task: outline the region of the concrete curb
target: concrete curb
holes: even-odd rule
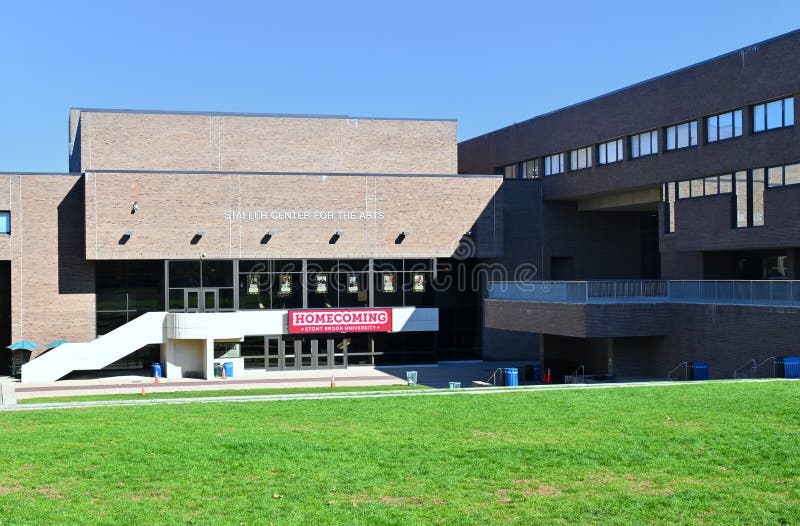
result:
[[[113,407],[151,405],[199,403],[214,403],[273,402],[278,401],[397,397],[432,396],[481,395],[559,391],[622,388],[657,387],[694,385],[698,386],[725,383],[756,383],[782,381],[788,380],[777,378],[763,379],[715,380],[702,382],[680,381],[634,382],[628,383],[568,384],[513,387],[471,388],[455,389],[430,389],[387,391],[365,391],[338,393],[311,393],[264,395],[230,396],[160,399],[97,401],[7,405],[0,406],[0,412],[87,408],[98,407]]]

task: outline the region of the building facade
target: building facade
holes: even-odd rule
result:
[[[505,349],[525,348],[538,351],[543,360],[564,374],[580,365],[593,373],[632,377],[664,377],[673,369],[677,375],[694,361],[708,362],[712,377],[730,377],[733,372],[752,374],[752,367],[776,357],[797,355],[800,318],[794,281],[800,271],[799,253],[800,137],[796,129],[796,99],[800,89],[800,32],[795,32],[462,142],[459,146],[459,170],[463,173],[492,172],[504,175],[504,263],[510,266],[527,259],[538,263],[540,288],[492,284],[485,310],[485,352],[502,355]]]
[[[151,112],[80,109],[70,113],[70,174],[5,174],[0,177],[9,229],[3,238],[5,304],[11,314],[4,331],[5,341],[30,340],[42,343],[66,338],[70,342],[41,354],[22,367],[22,381],[51,381],[77,370],[148,367],[152,361],[164,363],[166,377],[212,377],[216,362],[233,361],[237,375],[252,371],[432,362],[480,356],[480,291],[446,286],[461,266],[473,264],[458,253],[466,243],[473,259],[499,254],[493,235],[499,223],[496,198],[503,178],[493,175],[457,175],[456,122],[333,117]]]
[[[81,370],[146,367],[160,360],[168,377],[211,377],[218,362],[234,362],[236,375],[275,370],[440,362],[444,360],[538,360],[557,377],[582,368],[589,374],[630,379],[686,375],[692,362],[707,362],[712,377],[763,375],[759,368],[800,353],[800,227],[800,140],[796,131],[800,32],[795,32],[456,144],[455,121],[343,117],[73,109],[69,121],[69,173],[0,175],[0,344],[19,340],[71,342],[35,355],[21,370],[23,381],[50,381]]]

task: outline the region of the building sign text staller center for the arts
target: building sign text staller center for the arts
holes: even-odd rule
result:
[[[326,221],[343,220],[347,221],[384,220],[384,211],[321,210],[226,210],[224,216],[226,220],[263,221]]]

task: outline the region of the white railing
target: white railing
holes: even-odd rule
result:
[[[492,281],[487,284],[487,299],[522,301],[580,303],[638,302],[708,303],[715,304],[800,306],[800,281],[778,280],[750,281],[740,280],[604,280],[600,281],[528,281],[514,282]]]

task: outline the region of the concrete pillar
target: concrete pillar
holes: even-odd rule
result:
[[[213,380],[213,368],[214,346],[214,339],[213,338],[209,339],[205,339],[203,342],[204,346],[204,371],[203,369],[204,377],[208,380]]]

